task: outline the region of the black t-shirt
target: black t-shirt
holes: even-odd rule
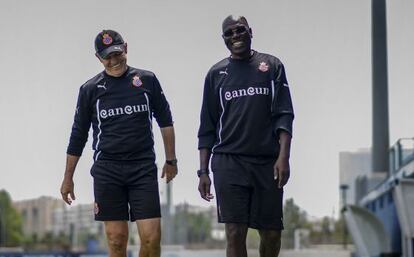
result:
[[[88,137],[88,131],[92,123],[93,137],[94,160],[132,160],[155,159],[155,154],[153,149],[154,143],[152,129],[152,117],[154,116],[159,126],[164,127],[171,126],[173,123],[169,105],[164,95],[158,80],[152,72],[129,67],[121,77],[113,77],[108,75],[103,71],[82,85],[79,92],[76,111],[67,153],[76,156],[81,155]]]
[[[238,60],[227,58],[214,65],[209,71],[205,80],[202,108],[200,118],[200,125],[198,133],[199,140],[198,149],[204,148],[211,149],[213,153],[235,154],[256,157],[276,157],[279,151],[278,132],[281,128],[292,135],[292,124],[294,116],[289,88],[283,65],[279,59],[273,56],[254,51],[252,56],[245,60]]]

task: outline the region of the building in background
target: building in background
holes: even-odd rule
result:
[[[102,246],[104,239],[104,226],[103,222],[96,222],[94,219],[94,204],[83,204],[71,206],[67,206],[61,199],[43,196],[38,198],[19,201],[14,202],[14,205],[21,215],[23,220],[23,232],[25,236],[30,237],[42,238],[47,234],[57,237],[63,235],[68,237],[73,250],[85,250],[89,241],[95,240],[101,243],[94,248]]]
[[[365,148],[352,152],[339,152],[339,185],[347,185],[346,200],[348,204],[356,204],[362,195],[365,195],[360,191],[364,191],[360,186],[367,183],[367,178],[371,172],[371,153],[369,149]],[[340,199],[341,205],[339,206],[343,206],[343,199]]]
[[[23,220],[24,235],[38,240],[56,238],[65,238],[70,249],[74,251],[100,251],[106,249],[106,245],[104,223],[94,220],[95,207],[93,203],[89,204],[78,204],[70,206],[66,205],[62,200],[51,197],[42,196],[38,198],[14,202],[14,205],[22,216]],[[190,205],[186,203],[182,203],[176,206],[169,205],[167,200],[168,196],[164,193],[166,187],[161,186],[161,207],[163,216],[161,220],[163,235],[163,244],[168,245],[182,245],[201,244],[206,243],[213,246],[224,241],[225,237],[224,225],[217,223],[217,212],[215,207],[202,207]],[[129,222],[129,247],[133,247],[140,244],[140,240],[135,222]],[[171,239],[167,242],[165,235],[169,228],[171,235]],[[169,211],[170,219],[164,217]]]
[[[101,248],[103,247],[105,234],[104,226],[104,222],[98,222],[94,220],[94,204],[80,204],[75,206],[59,208],[55,210],[52,217],[53,221],[53,234],[56,236],[61,234],[68,236],[72,246],[72,250],[84,250],[88,241],[95,240],[100,243],[95,247]]]
[[[61,209],[65,207],[64,202],[60,199],[55,198],[46,196],[41,197],[27,200],[17,201],[13,203],[15,208],[18,210],[22,217],[23,221],[23,233],[28,236],[36,235],[39,239],[49,232],[53,232],[54,225],[53,222],[53,214],[56,209]]]
[[[56,209],[53,214],[53,234],[57,235],[61,233],[65,233],[77,231],[78,232],[83,231],[87,231],[91,234],[98,234],[102,233],[103,229],[103,224],[94,220],[94,204],[81,204],[71,207],[67,208],[67,207]]]

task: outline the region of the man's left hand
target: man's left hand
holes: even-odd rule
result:
[[[286,185],[289,179],[290,175],[290,170],[289,159],[287,158],[279,157],[276,162],[274,166],[274,178],[275,180],[278,179],[278,187],[281,188],[285,185]]]
[[[178,168],[177,170],[177,165],[170,165],[166,163],[165,163],[163,168],[161,178],[162,178],[166,177],[166,183],[169,183],[177,174]]]

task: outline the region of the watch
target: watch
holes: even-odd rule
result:
[[[209,175],[209,170],[207,169],[201,169],[197,170],[197,176],[200,177],[204,174]]]
[[[167,160],[166,159],[166,164],[174,166],[176,166],[178,161],[176,160],[178,159],[173,158],[175,159]]]

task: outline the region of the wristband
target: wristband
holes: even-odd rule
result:
[[[204,174],[209,175],[209,170],[207,169],[201,169],[197,170],[197,176],[200,177]]]
[[[176,160],[178,159],[174,159],[170,160],[166,160],[166,164],[173,166],[176,166],[178,161]]]

